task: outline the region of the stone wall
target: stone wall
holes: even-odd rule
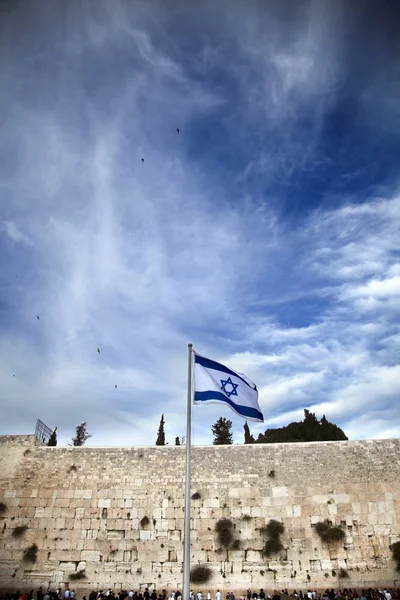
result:
[[[197,492],[202,496],[191,503],[191,564],[208,563],[213,573],[211,581],[202,589],[234,590],[242,594],[247,588],[281,589],[399,585],[400,574],[396,573],[389,546],[400,539],[400,439],[388,440],[290,444],[194,447],[192,454],[192,493]],[[84,571],[85,579],[70,582],[70,586],[86,592],[91,588],[141,588],[152,583],[159,589],[181,587],[185,447],[84,448],[62,447],[50,448],[35,444],[33,436],[4,436],[0,441],[0,501],[7,506],[0,515],[0,589],[66,585],[75,571]],[[260,530],[272,518],[284,523],[283,552],[268,559],[262,553],[264,539]],[[227,550],[219,547],[215,527],[220,518],[232,519],[236,539],[240,540],[240,550]],[[328,545],[321,542],[315,530],[315,524],[326,519],[343,528],[346,534],[343,542]],[[38,548],[36,563],[24,560],[23,551],[34,543]],[[27,525],[26,531],[18,538],[13,535],[15,527]],[[338,577],[347,571],[348,579]],[[149,523],[140,523],[145,516]]]

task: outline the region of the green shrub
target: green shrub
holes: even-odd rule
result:
[[[219,520],[216,524],[215,529],[218,534],[218,541],[220,545],[224,548],[228,549],[231,545],[233,541],[233,532],[232,534],[233,527],[233,523],[228,519],[224,519]]]
[[[23,556],[23,560],[27,562],[36,562],[38,549],[37,545],[35,543],[25,549]]]
[[[275,478],[276,473],[274,469],[273,469],[268,473],[268,477],[273,478]]]
[[[140,521],[140,525],[143,527],[147,526],[150,522],[148,517],[146,516],[144,516]]]
[[[192,494],[191,499],[193,500],[197,500],[201,498],[201,494],[198,492],[196,492]]]
[[[15,527],[12,533],[12,536],[16,538],[22,537],[28,528],[28,526],[26,525],[23,525]]]
[[[202,565],[198,565],[193,567],[190,574],[190,579],[191,583],[197,584],[201,584],[206,583],[210,580],[212,576],[212,572],[210,568],[206,566]]]
[[[0,503],[0,514],[4,513],[7,509],[7,505],[5,503],[1,502]]]
[[[341,568],[339,572],[339,578],[345,579],[349,578],[349,575],[347,571],[342,568]]]
[[[320,538],[323,542],[328,543],[339,542],[343,540],[345,536],[345,532],[340,527],[336,526],[332,526],[329,521],[320,522],[316,523],[315,527],[316,531]]]

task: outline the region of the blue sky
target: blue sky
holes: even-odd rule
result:
[[[0,28],[0,433],[31,433],[38,417],[59,430],[59,442],[68,443],[78,422],[87,421],[94,445],[154,444],[161,412],[165,412],[167,441],[185,434],[187,344],[191,341],[198,352],[245,373],[257,383],[266,423],[252,427],[254,434],[301,418],[304,407],[339,424],[352,439],[400,436],[400,265],[399,261],[400,219],[399,170],[400,144],[399,4],[394,1],[371,2],[204,1],[200,3],[131,1],[2,2]],[[235,441],[243,441],[243,421],[227,409],[216,406],[194,407],[194,444],[212,442],[211,426],[220,415],[232,419]]]

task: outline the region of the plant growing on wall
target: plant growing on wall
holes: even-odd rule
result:
[[[272,518],[267,525],[260,530],[262,535],[266,538],[263,550],[263,554],[268,557],[274,554],[279,553],[283,549],[283,545],[281,541],[281,536],[284,532],[284,524]]]
[[[144,516],[140,521],[140,525],[143,527],[147,526],[149,523],[150,522],[148,517],[146,516]]]
[[[71,580],[77,580],[84,579],[86,578],[86,574],[84,569],[80,570],[70,573],[69,578]]]
[[[343,540],[345,536],[345,533],[341,527],[336,526],[332,526],[331,522],[327,521],[316,523],[315,528],[317,533],[322,541],[326,543],[330,543],[339,542]]]
[[[7,505],[5,503],[1,502],[0,503],[0,514],[4,513],[7,509]]]
[[[234,538],[233,533],[233,524],[231,520],[223,518],[219,520],[216,524],[215,529],[218,535],[217,537],[219,545],[224,548],[229,549],[232,543]]]
[[[212,572],[210,568],[204,565],[197,565],[191,570],[190,577],[191,583],[197,584],[201,584],[206,583],[210,580],[212,576]]]
[[[25,549],[23,556],[23,560],[27,562],[36,562],[37,558],[38,547],[35,543]]]
[[[198,492],[196,492],[192,494],[191,498],[192,500],[196,500],[201,498],[201,494]]]
[[[350,578],[349,577],[349,575],[347,571],[342,568],[341,568],[339,572],[339,578],[346,579]]]
[[[391,545],[392,556],[394,561],[396,562],[396,569],[399,573],[400,571],[400,541],[397,542]]]
[[[23,525],[15,527],[12,533],[12,536],[16,538],[22,537],[28,528],[28,526],[26,525]]]

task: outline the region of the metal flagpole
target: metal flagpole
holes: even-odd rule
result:
[[[188,382],[187,405],[187,418],[186,441],[186,459],[185,482],[184,537],[183,576],[183,600],[189,600],[190,596],[190,507],[191,475],[191,424],[192,402],[192,358],[193,348],[192,344],[188,344]]]

